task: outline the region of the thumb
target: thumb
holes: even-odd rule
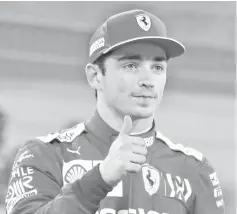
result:
[[[122,127],[120,131],[120,134],[118,135],[129,135],[131,133],[132,127],[132,120],[130,116],[128,115],[127,114],[124,118],[124,122]]]

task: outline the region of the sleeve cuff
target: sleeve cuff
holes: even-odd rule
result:
[[[105,198],[108,193],[108,192],[112,191],[113,187],[106,183],[103,179],[100,172],[99,168],[99,164],[89,171],[80,179],[79,179],[72,184],[72,186],[78,199],[83,206],[89,210],[93,212],[97,211],[99,207],[100,201]]]

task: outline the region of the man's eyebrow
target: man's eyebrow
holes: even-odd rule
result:
[[[159,62],[163,61],[167,61],[167,58],[165,57],[155,57],[154,56],[153,61]]]
[[[118,61],[129,60],[141,60],[142,59],[140,55],[125,55],[123,56],[119,58],[118,57]]]
[[[123,56],[119,58],[118,57],[118,61],[129,60],[137,60],[141,61],[142,59],[141,55],[125,55]],[[164,55],[164,57],[158,56],[160,57],[155,57],[151,60],[157,62],[167,61],[167,59]]]

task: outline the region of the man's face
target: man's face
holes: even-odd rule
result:
[[[166,74],[167,64],[165,52],[159,47],[153,44],[145,42],[140,43],[134,43],[122,46],[113,52],[105,61],[105,65],[106,73],[103,77],[102,95],[104,103],[112,110],[114,110],[118,113],[124,115],[128,114],[136,118],[146,118],[152,116],[155,109],[162,97],[166,81]]]

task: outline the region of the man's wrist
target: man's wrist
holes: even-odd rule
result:
[[[102,163],[100,164],[99,165],[99,169],[101,176],[101,177],[107,185],[111,186],[112,187],[116,186],[117,183],[113,181],[110,181],[112,180],[108,178],[106,171],[105,165],[106,164]]]
[[[112,185],[108,179],[105,174],[104,164],[102,163],[100,164],[99,165],[99,171],[101,175],[101,176],[105,183],[107,183],[107,184],[112,186]]]
[[[105,198],[108,193],[108,192],[112,191],[113,187],[109,185],[104,181],[102,177],[99,169],[99,165],[97,165],[94,167],[89,171],[80,179],[79,179],[72,183],[72,188],[74,191],[78,199],[86,208],[92,211],[96,211],[98,208],[100,201]]]

